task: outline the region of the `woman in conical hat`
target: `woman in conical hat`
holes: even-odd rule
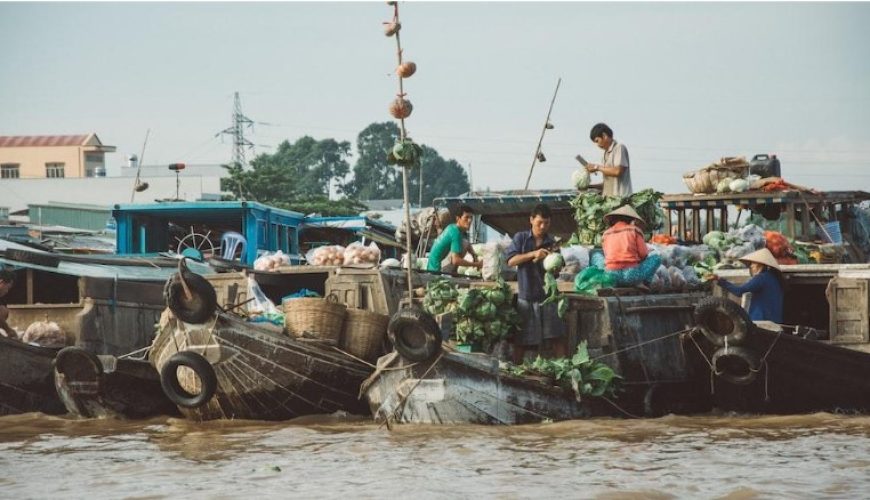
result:
[[[626,205],[608,213],[604,217],[606,223],[610,226],[603,234],[601,244],[603,251],[603,256],[599,253],[592,254],[592,264],[599,268],[605,269],[612,278],[617,286],[636,286],[650,280],[662,262],[659,255],[650,253],[641,227],[645,222],[630,205]]]
[[[750,319],[754,321],[765,320],[779,323],[783,323],[783,312],[784,280],[778,263],[773,255],[766,247],[741,257],[739,260],[749,265],[751,279],[743,285],[737,286],[724,279],[721,279],[714,275],[720,287],[735,295],[740,296],[748,292],[752,293],[749,310]]]

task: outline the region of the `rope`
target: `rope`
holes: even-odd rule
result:
[[[627,416],[631,418],[637,419],[641,419],[642,417],[633,414],[622,408],[610,399],[604,396],[598,396],[610,404],[615,408]]]
[[[642,342],[613,352],[601,355],[596,357],[590,358],[590,360],[595,361],[599,360],[606,357],[611,356],[632,350],[633,349],[639,348],[645,345],[660,341],[666,340],[666,339],[692,331],[692,329],[686,329],[647,341]]]
[[[419,377],[414,385],[400,400],[390,415],[387,415],[384,422],[378,427],[381,428],[386,425],[388,429],[392,430],[390,419],[396,420],[400,411],[404,409],[404,406],[407,400],[420,383],[440,361],[444,355],[443,350],[433,363],[426,370],[421,377]]]
[[[330,346],[334,350],[351,358],[364,364],[373,369],[377,369],[377,366],[373,364],[355,356],[335,346]]]
[[[147,346],[142,348],[141,348],[125,354],[118,356],[117,359],[122,359],[130,357],[131,358],[138,354],[147,352],[152,346]],[[144,359],[145,355],[135,358],[136,359]]]

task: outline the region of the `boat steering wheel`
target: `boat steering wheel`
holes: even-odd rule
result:
[[[207,255],[212,256],[216,255],[216,250],[214,245],[209,238],[211,231],[205,234],[197,233],[191,226],[190,233],[181,238],[176,237],[178,244],[176,249],[176,253],[197,260],[202,261]]]

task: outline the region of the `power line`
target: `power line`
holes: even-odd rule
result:
[[[239,92],[234,92],[234,109],[232,119],[232,125],[214,136],[228,135],[233,138],[233,164],[243,167],[247,166],[246,155],[246,150],[253,150],[254,144],[245,138],[245,129],[252,129],[254,122],[242,113]]]

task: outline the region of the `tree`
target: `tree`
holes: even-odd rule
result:
[[[344,186],[344,191],[359,200],[403,198],[402,168],[387,164],[387,154],[399,138],[399,127],[393,122],[371,123],[358,135],[357,142],[358,158],[353,170],[353,179]],[[423,205],[430,205],[435,197],[452,196],[464,193],[470,190],[467,176],[462,166],[455,160],[444,160],[435,149],[421,144],[423,151],[421,165],[423,172]],[[412,168],[409,172],[409,183],[411,202],[417,202],[419,195],[419,168]]]
[[[220,179],[222,190],[229,191],[236,198],[252,199],[264,203],[305,213],[320,213],[324,215],[348,215],[358,213],[365,208],[355,200],[345,198],[337,201],[329,201],[329,186],[332,181],[342,179],[348,174],[350,167],[347,159],[350,155],[350,142],[338,142],[333,139],[316,140],[306,135],[294,143],[284,140],[273,154],[261,154],[251,162],[252,170],[244,170],[239,164],[225,165],[230,177]]]

